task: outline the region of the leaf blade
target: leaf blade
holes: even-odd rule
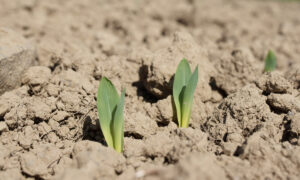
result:
[[[101,129],[108,146],[110,147],[114,147],[112,133],[110,127],[112,119],[112,114],[114,109],[119,101],[119,96],[113,84],[105,77],[103,77],[100,82],[98,90],[97,99],[97,105],[98,113]]]
[[[186,59],[182,59],[177,68],[174,79],[173,86],[173,98],[176,110],[178,124],[180,127],[182,122],[181,118],[182,116],[181,109],[181,105],[180,101],[183,88],[185,87],[192,73],[188,62]]]
[[[114,147],[117,152],[121,152],[123,151],[124,133],[124,118],[123,114],[125,95],[125,89],[123,89],[121,93],[121,97],[119,102],[116,108],[116,111],[114,112],[112,126],[112,131],[113,137]]]
[[[276,66],[276,57],[274,53],[272,52],[274,51],[269,50],[269,51],[265,59],[265,67],[264,71],[266,72],[270,72],[275,70]]]
[[[182,106],[182,122],[181,127],[188,127],[191,114],[193,102],[194,93],[197,86],[198,80],[198,66],[197,66],[190,78],[188,83],[185,89],[184,88],[183,98],[183,102],[181,102]]]

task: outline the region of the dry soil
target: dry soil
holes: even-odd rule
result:
[[[21,63],[15,65],[21,73],[20,79],[14,78],[14,89],[10,87],[0,97],[0,180],[33,180],[52,179],[59,180],[106,179],[129,180],[134,179],[155,180],[164,179],[168,180],[229,179],[288,179],[295,180],[300,179],[300,3],[276,1],[212,0],[54,0],[50,1],[34,0],[0,0],[0,27],[16,33],[12,38],[19,42],[31,42],[30,55],[35,57],[29,68]],[[106,146],[99,125],[96,104],[96,94],[99,81],[102,76],[107,76],[116,86],[119,92],[122,86],[126,88],[124,153],[119,154]],[[173,115],[171,91],[173,78],[177,65],[182,58],[187,58],[193,68],[199,65],[199,80],[195,95],[193,110],[189,128],[181,129],[177,125]],[[278,61],[277,71],[270,73],[263,73],[265,55],[270,48],[276,53]],[[3,56],[7,57],[26,50],[4,48],[5,42],[0,40],[0,51],[6,51]],[[1,74],[0,80],[10,76]],[[6,39],[6,44],[16,43]],[[0,39],[8,36],[0,35]]]

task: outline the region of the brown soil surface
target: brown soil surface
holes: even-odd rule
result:
[[[162,179],[186,179],[190,180],[207,179],[300,179],[300,15],[300,2],[225,0],[53,0],[49,1],[27,0],[0,0],[0,27],[12,30],[17,34],[12,39],[26,40],[35,46],[37,58],[31,67],[22,73],[21,79],[14,80],[21,85],[0,95],[0,179],[7,180],[42,179],[73,180],[116,179],[120,180],[135,179],[155,180]],[[124,154],[119,154],[106,146],[99,125],[96,104],[96,94],[99,81],[102,76],[107,76],[116,86],[120,92],[121,87],[126,87]],[[199,64],[199,80],[195,95],[190,127],[184,129],[178,128],[173,116],[171,95],[172,81],[177,65],[182,58],[187,58],[193,67]],[[263,73],[265,55],[270,48],[277,54],[278,66],[274,73]],[[0,50],[4,45],[0,39]]]

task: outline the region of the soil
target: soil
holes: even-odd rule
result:
[[[34,0],[22,1],[0,0],[0,27],[13,31],[12,38],[25,44],[29,41],[35,48],[35,53],[30,45],[30,56],[37,54],[32,65],[16,63],[21,73],[14,81],[14,89],[10,86],[0,97],[0,179],[29,180],[53,179],[57,180],[94,179],[115,179],[119,180],[136,179],[154,180],[161,179],[187,179],[191,180],[204,179],[300,179],[300,2],[228,0],[146,0],[142,1],[130,0],[63,0],[42,1]],[[96,104],[96,94],[99,81],[103,75],[107,77],[115,84],[119,92],[122,87],[126,87],[124,152],[120,154],[107,147],[99,126]],[[199,65],[199,80],[195,95],[190,127],[186,128],[178,128],[174,115],[171,96],[173,77],[179,62],[183,58],[188,59],[193,69]],[[277,55],[277,69],[271,73],[263,73],[265,55],[271,48]],[[9,48],[3,50],[4,42],[0,40],[0,47],[7,57],[16,54],[17,50]]]

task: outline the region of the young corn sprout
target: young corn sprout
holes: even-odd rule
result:
[[[276,66],[276,57],[274,53],[270,50],[269,51],[265,59],[265,66],[264,71],[266,72],[270,72],[275,70]]]
[[[124,129],[123,131],[124,122],[123,111],[124,107],[125,89],[123,89],[121,93],[121,98],[118,94],[116,89],[110,80],[105,77],[103,77],[100,82],[98,90],[97,99],[97,105],[99,118],[101,129],[108,146],[114,148],[118,152],[123,152],[123,147]]]
[[[196,68],[194,72],[192,74],[190,66],[187,60],[186,59],[182,59],[177,68],[176,73],[174,78],[173,89],[173,97],[176,109],[177,114],[177,118],[179,127],[188,127],[192,109],[193,99],[193,95],[197,85],[198,79],[198,65]]]

